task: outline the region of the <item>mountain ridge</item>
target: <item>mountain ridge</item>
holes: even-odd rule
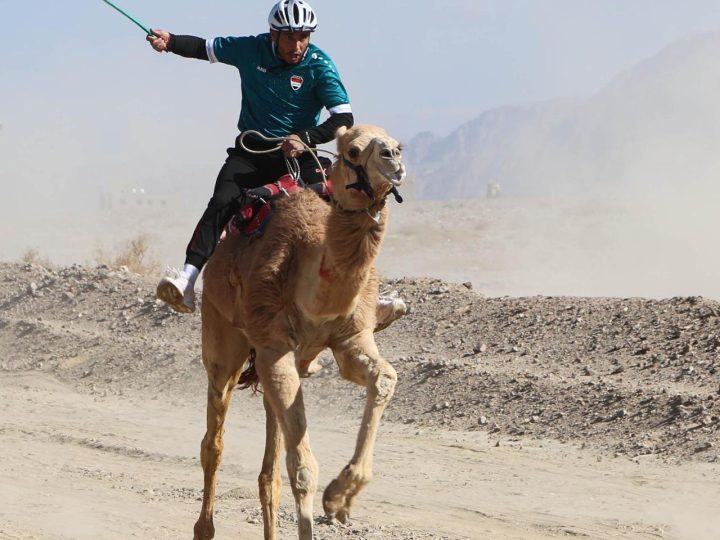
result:
[[[594,94],[586,98],[560,98],[541,102],[490,109],[460,126],[444,138],[425,132],[412,139],[408,146],[408,159],[416,177],[416,191],[419,198],[434,199],[478,197],[484,195],[487,184],[499,183],[504,193],[516,196],[569,196],[611,188],[640,191],[657,183],[668,185],[689,174],[697,185],[717,168],[720,148],[720,107],[715,99],[720,87],[720,32],[691,35],[662,49],[659,53],[618,74]]]

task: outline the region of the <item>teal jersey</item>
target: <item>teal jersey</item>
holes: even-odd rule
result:
[[[319,125],[321,109],[325,108],[331,113],[351,113],[349,98],[334,63],[323,51],[311,43],[302,61],[296,65],[289,65],[276,58],[269,33],[256,36],[238,37],[220,37],[208,40],[206,46],[209,60],[234,66],[238,69],[241,79],[242,101],[238,127],[241,131],[256,130],[269,137],[281,137]]]

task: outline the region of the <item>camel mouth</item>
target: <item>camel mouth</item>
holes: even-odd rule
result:
[[[393,186],[398,187],[401,185],[406,175],[405,167],[401,164],[395,172],[388,173],[381,171],[382,174]]]

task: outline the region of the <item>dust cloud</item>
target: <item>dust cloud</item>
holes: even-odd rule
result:
[[[379,261],[380,271],[390,276],[431,276],[471,283],[487,295],[673,296],[698,295],[720,299],[720,254],[713,241],[720,224],[717,208],[720,201],[720,101],[716,99],[720,85],[720,33],[688,37],[614,79],[593,96],[488,112],[443,140],[434,140],[409,171],[416,180],[401,190],[409,201],[393,206],[386,246]],[[184,141],[179,133],[193,133],[190,125],[174,126],[178,133],[161,136],[144,121],[150,111],[140,98],[122,104],[126,124],[109,128],[99,120],[104,104],[89,94],[81,97],[89,114],[74,116],[72,108],[50,107],[38,115],[16,113],[0,130],[0,176],[3,180],[3,196],[0,202],[0,260],[17,261],[29,247],[58,264],[94,264],[97,250],[113,251],[138,234],[148,234],[159,265],[182,263],[185,243],[206,203],[232,133],[231,127],[208,136]],[[487,183],[499,183],[500,197],[485,199]],[[217,111],[213,121],[233,116],[236,111]]]
[[[530,295],[651,296],[701,295],[720,299],[717,275],[720,257],[713,241],[720,224],[717,208],[720,201],[720,103],[716,97],[720,84],[720,32],[688,37],[612,80],[593,96],[488,111],[444,139],[424,138],[414,169],[420,199],[453,198],[439,204],[439,214],[423,212],[420,219],[403,217],[399,208],[394,217],[408,221],[393,247],[411,263],[383,258],[386,270],[402,273],[414,268],[449,279],[469,280],[486,294]],[[500,184],[500,198],[483,200],[488,184]],[[421,254],[413,252],[413,238],[419,242]],[[437,238],[437,243],[427,246],[427,238]]]

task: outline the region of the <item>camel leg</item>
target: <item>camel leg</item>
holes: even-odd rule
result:
[[[330,518],[336,518],[344,524],[349,516],[352,505],[356,496],[372,478],[373,451],[378,427],[383,413],[394,392],[397,376],[395,369],[380,356],[371,332],[366,332],[356,338],[333,349],[342,377],[367,388],[367,399],[360,430],[358,436],[354,455],[338,476],[325,489],[323,497],[324,510]]]
[[[311,450],[299,377],[295,364],[295,355],[291,352],[280,353],[267,348],[258,350],[255,366],[266,397],[280,425],[285,443],[287,472],[296,503],[298,522],[298,540],[312,540],[313,528],[313,498],[317,489],[318,475],[318,467]]]
[[[280,475],[280,460],[282,449],[282,435],[278,421],[267,398],[264,398],[264,405],[266,412],[266,444],[261,473],[258,478],[260,497],[263,512],[264,534],[265,540],[276,540],[276,532],[278,512],[280,504],[282,481]]]
[[[201,513],[194,527],[194,540],[208,540],[214,537],[213,511],[216,488],[216,474],[222,458],[224,429],[225,418],[231,401],[233,390],[237,383],[249,351],[249,347],[243,335],[229,324],[207,300],[202,305],[202,353],[208,379],[207,402],[207,430],[201,445],[201,459],[204,475],[204,489]]]

